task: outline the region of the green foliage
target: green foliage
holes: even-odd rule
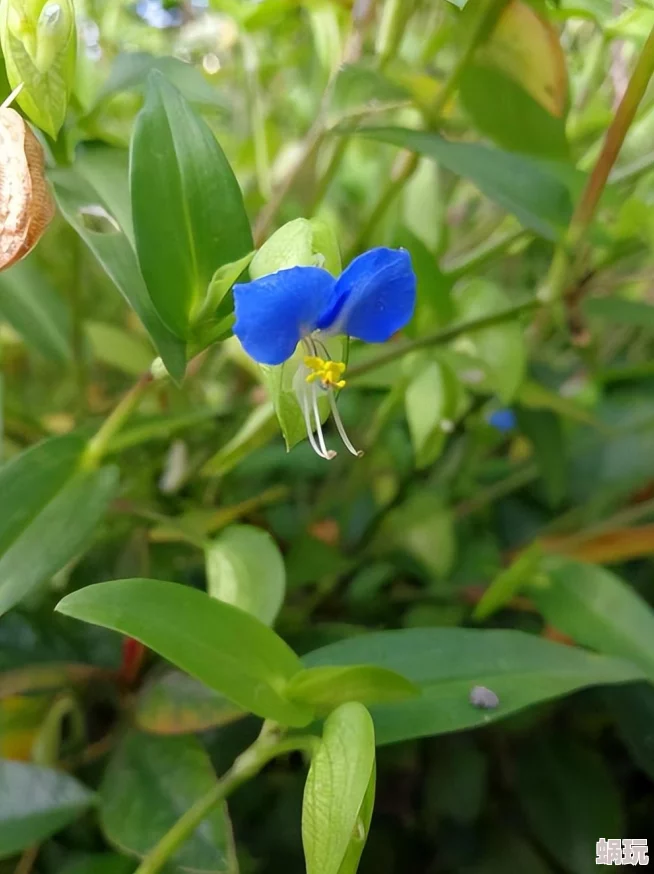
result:
[[[583,0],[382,0],[375,4],[320,0],[98,2],[0,0],[3,98],[22,85],[0,117],[0,265],[21,240],[39,245],[0,276],[0,874],[266,874],[391,874],[402,871],[454,874],[590,874],[598,840],[649,834],[654,794],[654,597],[650,586],[654,556],[654,308],[651,295],[654,41],[652,9]],[[396,304],[402,281],[366,297],[385,275],[363,270],[345,296],[321,302],[323,322],[290,326],[306,340],[282,365],[265,366],[248,357],[234,333],[234,286],[259,279],[292,268],[303,304],[302,267],[321,267],[337,279],[361,253],[379,247],[407,250],[416,278],[416,304],[408,322],[382,346],[332,332],[366,298],[368,327]],[[284,302],[253,298],[272,343],[283,335]],[[38,226],[41,161],[58,211],[46,231]],[[24,114],[36,137],[24,140],[15,110]]]

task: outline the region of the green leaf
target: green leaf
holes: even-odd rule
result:
[[[69,436],[49,440],[29,449],[0,468],[0,493],[3,497],[3,505],[10,509],[0,520],[0,614],[4,613],[36,587],[57,572],[87,545],[116,490],[118,478],[117,468],[109,467],[94,471],[78,471],[79,460],[85,444],[79,438]]]
[[[521,553],[511,565],[495,577],[483,594],[473,612],[473,618],[479,621],[483,621],[502,607],[522,588],[530,583],[540,567],[542,556],[542,549],[536,541]]]
[[[501,71],[486,64],[471,64],[464,70],[460,83],[460,97],[465,108],[478,130],[508,150],[556,160],[568,160],[570,156],[565,129],[565,118],[552,115],[524,89],[522,85]]]
[[[624,834],[619,793],[611,774],[598,752],[578,743],[558,739],[554,741],[537,741],[524,746],[521,750],[516,763],[515,774],[518,797],[532,832],[564,869],[572,874],[592,874],[597,871],[595,848],[598,837]]]
[[[313,266],[322,267],[337,276],[341,271],[341,264],[339,248],[331,226],[322,220],[298,218],[285,224],[274,233],[257,252],[250,266],[250,275],[253,280],[272,273],[298,266]]]
[[[151,850],[189,807],[216,786],[216,778],[209,757],[199,742],[191,737],[166,738],[130,732],[111,759],[100,788],[100,815],[102,827],[109,841],[123,851],[141,857]],[[206,874],[235,874],[237,867],[232,835],[225,804],[211,811],[171,857],[172,863],[181,870]]]
[[[153,70],[157,70],[171,82],[189,102],[210,107],[226,108],[223,91],[209,83],[197,67],[174,57],[157,57],[146,52],[125,52],[116,56],[109,73],[97,97],[96,105],[118,93],[126,91],[143,91],[149,73]]]
[[[55,139],[65,119],[70,94],[74,83],[77,36],[73,0],[58,0],[56,7],[44,0],[4,0],[0,9],[0,41],[9,83],[12,89],[23,86],[16,100],[31,121]]]
[[[646,302],[615,296],[589,297],[583,300],[583,310],[586,316],[605,320],[612,324],[633,326],[646,329],[650,331],[654,330],[654,306]]]
[[[201,470],[203,476],[216,476],[225,475],[249,455],[270,441],[277,432],[277,419],[272,404],[266,403],[255,408],[232,439],[207,461]]]
[[[572,204],[568,190],[561,180],[547,168],[527,157],[495,149],[478,143],[450,142],[436,134],[422,131],[398,128],[367,128],[358,133],[370,138],[408,149],[431,158],[450,171],[469,179],[488,197],[508,212],[514,214],[524,226],[549,239],[557,239],[569,222],[572,212]]]
[[[127,149],[108,146],[96,142],[84,143],[77,147],[75,154],[75,169],[99,195],[100,201],[116,221],[134,249],[134,236],[131,213],[131,204],[129,190],[129,154]]]
[[[561,557],[549,556],[545,569],[547,583],[532,587],[528,593],[548,622],[580,644],[609,655],[618,656],[633,662],[654,680],[654,612],[642,598],[627,584],[614,574],[596,565],[586,564]]]
[[[183,343],[166,328],[153,306],[140,273],[136,257],[125,232],[121,230],[97,190],[85,179],[70,168],[58,168],[49,172],[58,206],[66,220],[85,242],[107,274],[143,323],[166,367],[174,379],[181,380],[185,369],[185,351]]]
[[[285,693],[286,684],[302,667],[300,660],[279,636],[260,622],[238,608],[218,601],[197,590],[173,583],[146,579],[128,579],[93,585],[66,596],[57,606],[58,611],[75,618],[114,629],[137,639],[186,672],[250,712],[289,725],[300,726],[310,722],[311,712],[289,701]]]
[[[219,411],[214,409],[201,408],[167,416],[159,414],[151,416],[136,417],[132,420],[132,424],[127,426],[112,439],[108,448],[108,453],[116,453],[121,452],[128,448],[152,441],[167,441],[174,435],[181,431],[198,429],[203,425],[211,427]]]
[[[77,857],[58,872],[58,874],[132,874],[136,864],[129,859],[112,853],[99,853],[97,854],[87,854]]]
[[[370,795],[374,795],[375,751],[375,738],[372,719],[363,705],[352,702],[342,705],[327,718],[320,744],[313,756],[305,787],[302,815],[302,837],[306,863],[307,874],[342,874],[354,872],[366,840],[372,808],[372,798],[368,798],[369,787],[374,784]],[[357,849],[356,858],[352,858],[351,848],[354,843]]]
[[[86,321],[84,327],[93,354],[96,359],[129,375],[139,376],[150,368],[153,358],[153,352],[149,344],[137,336],[109,323],[94,321]]]
[[[455,344],[456,349],[478,358],[488,375],[489,383],[506,404],[513,399],[521,386],[525,373],[527,356],[521,325],[516,321],[509,321],[502,324],[480,329],[471,334],[460,337]],[[493,283],[484,279],[474,279],[458,285],[456,301],[458,319],[463,322],[483,317],[508,308],[511,302],[502,290]]]
[[[430,466],[439,456],[445,445],[448,433],[452,431],[463,400],[463,392],[460,382],[451,367],[444,362],[427,359],[417,363],[412,369],[415,373],[408,386],[405,395],[405,409],[418,469]]]
[[[355,701],[367,705],[405,699],[419,695],[420,691],[414,684],[396,672],[372,665],[355,665],[343,667],[331,667],[325,666],[306,669],[295,675],[289,684],[287,691],[290,697],[313,708],[320,713],[326,713],[344,703]]]
[[[517,409],[517,420],[520,430],[533,446],[535,458],[540,471],[542,484],[550,507],[555,508],[559,506],[566,495],[567,485],[567,463],[565,442],[561,419],[552,412],[521,408]]]
[[[399,550],[412,556],[430,574],[439,579],[445,577],[449,572],[455,558],[456,544],[452,514],[441,498],[432,491],[426,490],[410,494],[406,500],[388,512],[382,521],[374,545],[377,552],[382,553]]]
[[[221,695],[193,678],[181,672],[171,670],[148,681],[139,693],[136,706],[135,717],[137,726],[143,730],[155,734],[183,734],[201,731],[230,723],[242,717],[244,712],[236,707]]]
[[[39,267],[33,257],[28,257],[0,275],[0,318],[5,319],[25,341],[26,345],[35,352],[54,362],[69,362],[72,356],[70,342],[72,331],[68,310],[63,300],[52,285],[48,276]]]
[[[475,630],[459,628],[429,628],[400,630],[374,633],[340,641],[308,654],[303,660],[307,667],[370,663],[396,671],[417,685],[422,691],[421,697],[402,702],[371,706],[378,743],[385,744],[415,737],[435,735],[488,724],[537,703],[553,699],[589,686],[633,681],[644,677],[636,666],[621,660],[596,655],[541,639],[519,631],[507,630]],[[499,705],[493,709],[480,709],[471,704],[469,696],[475,686],[484,686],[499,696]]]
[[[634,683],[628,685],[604,690],[603,696],[611,710],[617,725],[619,734],[635,763],[654,781],[654,734],[651,729],[654,724],[654,689],[650,683]]]
[[[249,613],[267,625],[272,625],[283,603],[286,581],[284,561],[277,545],[269,533],[253,526],[243,525],[234,525],[227,528],[207,547],[206,556],[207,588],[210,595],[226,603],[234,605]]]
[[[0,859],[9,857],[51,836],[79,817],[94,802],[94,795],[75,778],[59,771],[26,763],[0,759]]]
[[[243,257],[254,248],[240,190],[230,166],[212,132],[181,95],[158,71],[149,74],[145,105],[136,119],[130,150],[130,183],[137,256],[150,297],[163,322],[179,337],[188,339],[190,319],[195,307],[201,304],[216,269]]]

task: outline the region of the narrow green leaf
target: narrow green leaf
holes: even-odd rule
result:
[[[140,692],[137,700],[135,716],[137,726],[143,730],[155,734],[179,734],[192,733],[227,724],[242,717],[244,712],[229,702],[223,696],[182,672],[171,670],[148,681]]]
[[[69,616],[119,631],[137,639],[180,668],[250,712],[289,725],[300,726],[310,722],[311,712],[291,702],[284,693],[287,683],[302,667],[300,660],[278,635],[254,618],[236,607],[217,601],[204,593],[186,586],[156,580],[128,579],[93,585],[66,596],[57,606],[57,610]]]
[[[66,220],[85,242],[107,274],[143,323],[171,375],[178,380],[182,378],[185,368],[185,351],[183,343],[166,328],[153,306],[140,273],[136,257],[126,234],[121,229],[108,207],[89,182],[70,168],[57,168],[50,173],[58,206]]]
[[[7,858],[51,836],[80,816],[94,802],[94,795],[75,778],[59,771],[26,763],[0,759],[0,859]]]
[[[616,296],[609,296],[605,297],[590,297],[584,300],[583,305],[584,313],[590,317],[606,320],[612,325],[617,324],[639,327],[650,331],[654,330],[654,306],[644,301],[638,301]]]
[[[234,525],[226,528],[206,550],[206,565],[208,592],[212,597],[238,607],[254,616],[266,625],[272,625],[283,603],[286,581],[284,561],[277,545],[269,533],[253,526]]]
[[[239,186],[229,164],[211,130],[160,72],[154,71],[149,74],[145,105],[136,120],[130,149],[130,184],[136,245],[139,263],[151,300],[164,323],[179,337],[188,339],[190,319],[195,306],[202,301],[216,269],[243,257],[254,248]]]
[[[100,817],[103,830],[110,842],[125,852],[141,857],[151,850],[192,804],[212,789],[217,780],[208,755],[194,737],[167,738],[130,732],[124,739],[108,765],[100,790]],[[223,804],[210,813],[171,857],[171,862],[183,870],[211,874],[235,874],[237,867],[227,807]]]
[[[545,569],[547,584],[532,587],[528,593],[549,623],[581,644],[606,654],[622,657],[636,664],[654,681],[654,611],[631,587],[614,574],[596,565],[586,564],[561,557],[549,556]]]
[[[148,370],[154,358],[152,348],[148,342],[137,335],[128,332],[117,326],[105,322],[93,321],[86,321],[84,326],[94,357],[99,361],[132,376],[139,376]]]
[[[70,340],[72,335],[69,314],[63,299],[52,285],[48,276],[38,267],[34,257],[29,257],[0,275],[0,318],[5,319],[24,340],[30,349],[54,362],[66,362],[72,358]]]
[[[402,147],[431,158],[452,172],[469,179],[488,197],[504,209],[516,216],[524,226],[549,239],[557,239],[570,220],[572,209],[570,194],[561,180],[546,168],[525,156],[514,154],[477,143],[451,142],[434,133],[400,128],[366,128],[357,132],[366,137]]]
[[[542,549],[538,543],[534,543],[522,552],[512,564],[495,577],[483,594],[473,612],[473,618],[479,621],[483,621],[502,607],[523,587],[531,582],[534,576],[538,571],[542,558]]]
[[[89,472],[78,471],[79,460],[84,447],[83,441],[73,435],[45,441],[23,453],[0,468],[0,493],[3,497],[3,506],[9,508],[0,521],[0,614],[4,613],[36,587],[57,572],[85,546],[115,493],[118,477],[117,470],[111,467]]]
[[[218,476],[226,474],[235,467],[250,454],[266,444],[277,432],[277,419],[272,404],[265,403],[253,410],[234,437],[206,462],[201,471],[204,476]]]
[[[415,737],[435,735],[488,724],[537,703],[553,699],[590,686],[633,681],[644,678],[641,670],[631,663],[557,644],[519,631],[507,630],[478,630],[459,628],[428,628],[390,631],[368,634],[331,644],[304,656],[305,666],[373,664],[396,671],[417,685],[423,693],[420,697],[397,703],[371,706],[378,744],[385,744]],[[475,706],[470,699],[473,688],[482,686],[496,694],[499,700],[497,707],[486,709]]]
[[[323,736],[312,760],[305,787],[302,815],[302,837],[305,855],[307,874],[338,874],[343,871],[355,871],[357,862],[366,840],[372,805],[369,788],[374,779],[375,763],[375,737],[372,719],[363,705],[352,702],[340,706],[325,721]],[[353,860],[350,848],[355,842],[358,846],[357,858]]]
[[[319,712],[326,713],[340,705],[352,701],[368,705],[406,699],[420,695],[420,689],[410,681],[396,672],[372,665],[354,665],[342,667],[331,667],[325,666],[306,669],[293,677],[288,687],[289,696],[302,703],[314,708]]]
[[[125,91],[143,91],[149,71],[157,70],[169,80],[182,94],[191,103],[221,108],[226,108],[223,92],[209,83],[197,67],[174,57],[159,57],[143,52],[130,52],[119,53],[114,60],[110,71],[97,97],[96,105],[116,94]]]

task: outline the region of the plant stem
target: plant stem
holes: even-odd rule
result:
[[[643,48],[612,122],[606,134],[602,148],[578,203],[564,238],[556,249],[545,284],[540,293],[545,301],[554,301],[559,299],[567,293],[570,277],[579,255],[579,249],[585,237],[614,164],[654,70],[654,27]]]
[[[538,298],[534,297],[497,312],[464,322],[455,323],[447,327],[414,340],[396,343],[379,355],[352,367],[348,371],[348,379],[352,380],[380,367],[390,364],[405,355],[420,349],[447,342],[459,336],[509,321],[524,313],[540,307],[542,303]]]
[[[258,740],[237,758],[232,766],[210,791],[195,802],[145,857],[135,874],[156,874],[191,835],[210,812],[240,786],[258,774],[267,763],[276,757],[292,751],[302,750],[313,751],[317,739],[307,735],[289,738],[274,742],[262,732]]]
[[[108,450],[112,439],[119,431],[138,405],[145,391],[153,381],[153,375],[148,372],[143,374],[135,384],[123,397],[88,444],[83,459],[83,466],[87,468],[93,468],[100,462]]]

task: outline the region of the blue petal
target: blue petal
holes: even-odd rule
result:
[[[487,420],[490,425],[500,431],[503,432],[509,431],[515,428],[516,424],[516,417],[512,410],[508,408],[505,408],[496,410],[488,415]]]
[[[234,285],[234,297],[236,321],[233,330],[247,353],[259,363],[271,365],[281,364],[292,355],[301,337],[315,329],[319,315],[328,306],[333,294],[335,279],[326,271],[315,267],[303,266],[280,271],[260,278],[252,282]]]
[[[384,342],[408,322],[414,311],[416,296],[416,281],[409,254],[404,250],[375,248],[355,258],[337,281],[332,305],[320,317],[317,327],[336,333],[344,333],[367,342]]]

